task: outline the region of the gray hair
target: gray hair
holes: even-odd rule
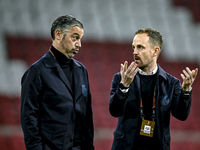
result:
[[[72,27],[77,26],[81,28],[82,29],[83,29],[83,25],[80,21],[73,17],[69,15],[64,15],[66,16],[61,16],[56,19],[52,24],[51,31],[51,37],[53,41],[55,38],[55,31],[58,29],[64,34],[72,28]]]

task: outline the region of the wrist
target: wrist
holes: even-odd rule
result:
[[[129,85],[126,84],[122,82],[120,82],[121,87],[125,89],[125,88],[129,88]]]
[[[190,88],[184,89],[182,90],[185,92],[191,92],[192,88],[191,86]]]
[[[119,87],[120,91],[124,93],[127,93],[129,91],[129,87],[125,87],[121,82],[119,85]]]
[[[190,89],[185,90],[184,88],[183,91],[184,95],[189,95],[192,90],[192,87],[190,87]]]

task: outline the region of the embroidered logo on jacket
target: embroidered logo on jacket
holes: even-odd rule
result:
[[[169,99],[167,95],[165,95],[160,98],[161,99],[160,102],[162,106],[165,106],[169,104]]]
[[[82,93],[86,98],[88,91],[87,93],[87,89],[85,85],[82,85]]]

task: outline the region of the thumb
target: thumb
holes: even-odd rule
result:
[[[198,68],[194,69],[196,70],[192,70],[192,74],[194,79],[196,78],[198,72]]]

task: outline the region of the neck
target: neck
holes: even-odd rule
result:
[[[59,45],[60,44],[56,44],[58,43],[54,41],[53,42],[52,44],[54,48],[61,52]]]
[[[139,68],[147,74],[147,75],[153,71],[156,67],[157,64],[155,63],[154,65],[142,68]]]
[[[72,59],[70,58],[69,57],[69,56],[63,52],[61,46],[54,40],[52,44],[55,49],[56,49],[64,55],[69,59]]]

